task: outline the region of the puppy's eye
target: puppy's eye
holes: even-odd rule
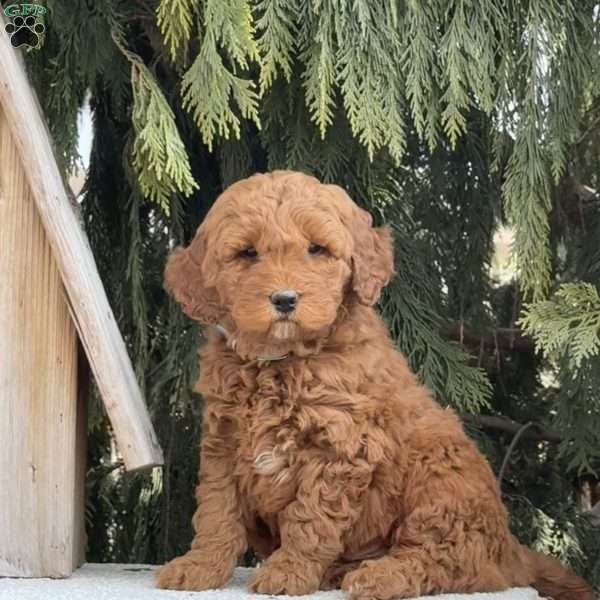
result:
[[[238,255],[242,258],[253,259],[257,258],[258,254],[256,249],[254,247],[250,247],[241,251]]]
[[[322,254],[326,252],[326,248],[315,243],[310,243],[309,247],[308,248],[308,253],[312,255],[317,255]]]

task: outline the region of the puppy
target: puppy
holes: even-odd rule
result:
[[[372,306],[393,274],[393,252],[388,228],[373,229],[370,216],[352,202],[343,190],[300,173],[281,171],[256,175],[229,187],[214,204],[189,247],[173,252],[166,267],[166,287],[190,318],[213,326],[201,355],[198,389],[205,399],[197,511],[193,519],[195,535],[189,552],[160,568],[156,578],[160,588],[200,590],[224,586],[242,555],[250,546],[264,561],[248,583],[258,593],[299,595],[339,586],[355,599],[390,599],[448,592],[486,592],[530,585],[557,600],[594,600],[588,585],[554,560],[522,547],[510,533],[495,476],[452,410],[440,408],[408,368],[405,358],[395,349]]]

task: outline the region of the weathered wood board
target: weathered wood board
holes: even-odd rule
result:
[[[8,126],[6,114],[0,109],[0,576],[67,576],[83,561],[84,538],[83,521],[84,511],[83,500],[85,465],[85,408],[78,399],[77,333],[70,315],[60,275],[27,182],[25,172]]]

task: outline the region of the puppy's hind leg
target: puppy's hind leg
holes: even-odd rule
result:
[[[486,514],[479,504],[468,499],[460,500],[455,496],[439,493],[430,485],[431,493],[417,498],[416,507],[405,518],[392,536],[392,544],[387,555],[379,559],[364,561],[358,569],[347,574],[343,579],[342,587],[353,600],[407,598],[430,594],[450,593],[491,592],[509,588],[512,582],[505,576],[507,563],[511,556],[512,540],[505,525],[502,513],[491,510]],[[519,571],[516,564],[513,571]]]
[[[344,577],[341,586],[352,600],[388,600],[392,598],[412,598],[424,595],[452,592],[496,591],[508,588],[508,583],[496,566],[487,561],[478,565],[464,563],[458,560],[445,544],[416,547],[391,548],[388,555],[378,559],[365,561],[356,569],[347,573]],[[484,555],[485,548],[472,548],[475,554]],[[469,561],[471,557],[465,557],[465,562]]]

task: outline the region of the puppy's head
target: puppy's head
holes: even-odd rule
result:
[[[190,318],[206,323],[232,322],[236,332],[260,338],[263,342],[306,341],[324,336],[335,321],[344,299],[352,295],[362,304],[371,305],[377,301],[381,289],[393,274],[393,257],[389,231],[385,228],[373,229],[370,215],[355,205],[340,187],[322,184],[315,179],[301,173],[276,172],[255,176],[232,185],[216,200],[189,247],[176,249],[168,260],[165,274],[166,286]]]

